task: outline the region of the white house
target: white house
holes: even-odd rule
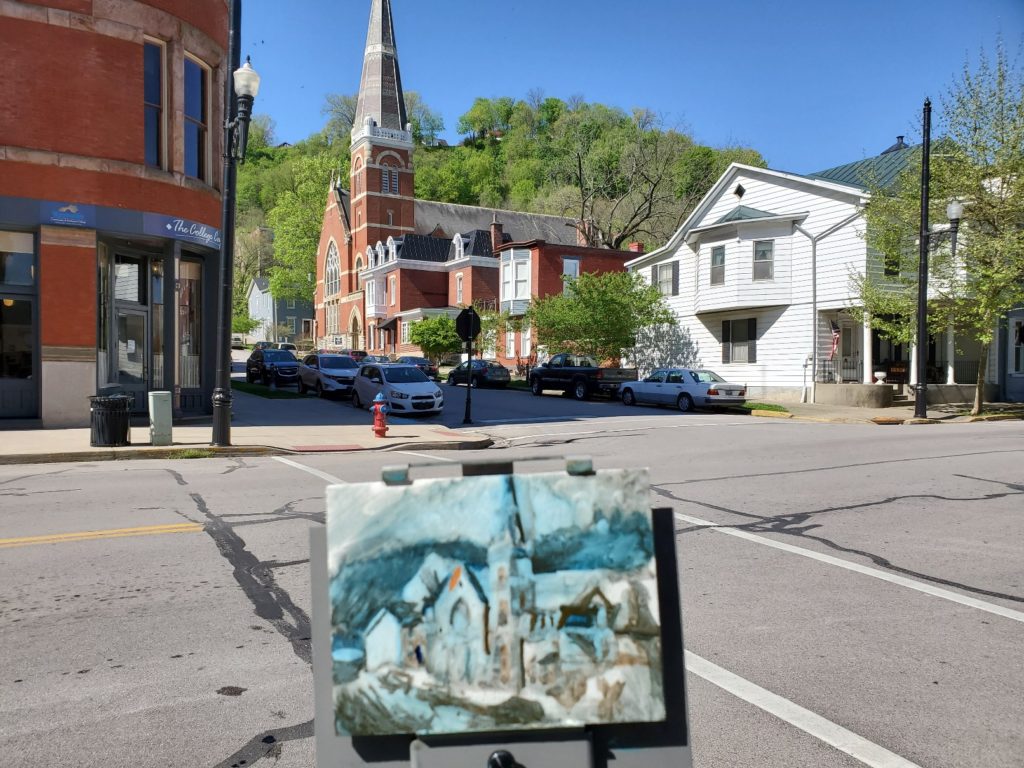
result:
[[[651,365],[682,364],[711,368],[730,381],[747,384],[749,398],[884,405],[891,404],[893,388],[842,386],[875,383],[875,372],[885,372],[889,384],[915,384],[914,349],[905,349],[863,326],[849,310],[860,302],[850,277],[883,267],[867,250],[863,209],[868,197],[866,179],[872,178],[883,184],[896,178],[916,148],[906,146],[901,140],[878,156],[806,176],[732,163],[665,246],[626,263],[630,271],[639,271],[660,288],[678,320],[678,329],[648,350]],[[964,384],[964,388],[929,387],[929,399],[964,400],[976,377],[978,348],[973,342],[955,337],[952,329],[942,338],[932,338],[928,351],[929,384]]]
[[[251,280],[247,293],[247,302],[249,317],[258,322],[249,337],[254,341],[279,341],[294,342],[301,337],[312,338],[313,330],[313,309],[311,301],[305,300],[285,299],[279,300],[274,298],[271,292],[268,278],[258,277]]]

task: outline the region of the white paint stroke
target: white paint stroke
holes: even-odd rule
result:
[[[769,691],[689,651],[685,651],[685,663],[687,670],[739,698],[845,753],[872,768],[920,768],[920,766],[785,698]]]
[[[287,465],[318,477],[330,483],[337,484],[346,484],[346,481],[330,474],[302,464],[298,462],[282,457],[274,456],[275,460]]]
[[[744,531],[721,526],[720,524],[675,512],[675,516],[682,521],[701,526],[707,526],[711,530],[812,559],[918,591],[936,597],[1020,622],[1024,622],[1024,612],[1019,611],[971,597],[892,573],[800,547],[795,546]]]

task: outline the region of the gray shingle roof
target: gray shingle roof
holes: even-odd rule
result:
[[[475,230],[488,231],[495,216],[512,241],[544,240],[550,243],[576,245],[576,231],[572,219],[557,216],[509,211],[480,207],[421,200],[415,200],[415,210],[416,234],[428,234],[440,229],[448,239],[459,233],[465,234]]]
[[[399,258],[432,262],[444,262],[448,260],[452,240],[415,234],[407,234],[400,239]]]

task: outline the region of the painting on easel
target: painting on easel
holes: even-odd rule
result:
[[[328,492],[327,535],[335,731],[340,735],[431,734],[568,727],[592,724],[662,721],[665,717],[657,582],[646,470],[613,470],[582,477],[567,474],[497,475],[419,480],[409,485],[367,484],[331,487]]]

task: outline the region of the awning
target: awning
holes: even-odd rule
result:
[[[378,330],[393,330],[397,327],[398,317],[393,317],[382,323],[377,326]]]

